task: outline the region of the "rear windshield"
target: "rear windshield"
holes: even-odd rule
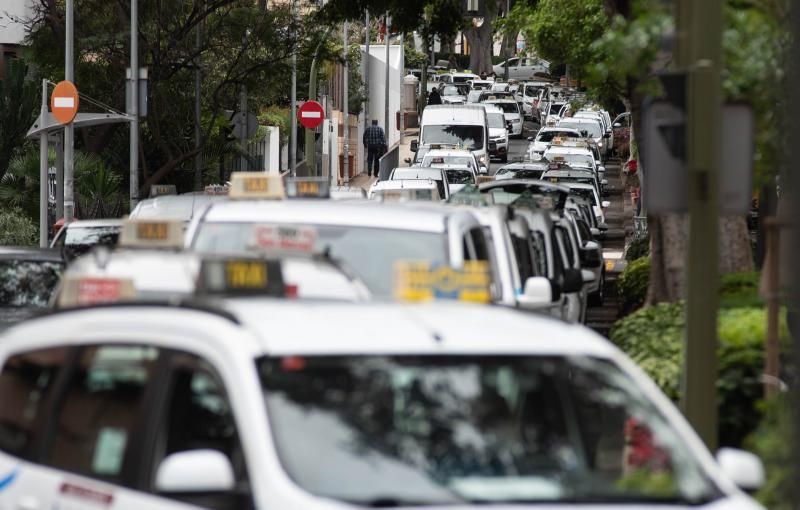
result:
[[[506,113],[519,113],[519,109],[516,103],[508,102],[503,103],[491,103],[495,106],[501,109]]]
[[[537,136],[536,141],[547,142],[552,142],[553,138],[558,137],[574,137],[575,133],[568,131],[546,131],[541,133]]]
[[[505,121],[503,113],[490,113],[487,115],[490,128],[505,128]]]
[[[423,128],[422,139],[422,143],[426,145],[435,144],[449,144],[462,146],[466,149],[471,150],[480,150],[484,148],[484,127],[480,125],[425,125]]]
[[[47,307],[52,293],[57,285],[64,267],[63,263],[55,261],[2,260],[0,264],[0,307],[29,307],[42,308]]]

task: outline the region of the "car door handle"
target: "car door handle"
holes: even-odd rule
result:
[[[17,502],[17,510],[39,510],[40,506],[39,501],[35,498],[31,496],[26,496],[22,498]]]

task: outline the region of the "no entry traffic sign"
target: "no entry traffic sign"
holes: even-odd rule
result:
[[[62,124],[68,124],[72,122],[77,113],[79,105],[79,99],[78,92],[74,84],[69,81],[62,81],[55,86],[51,98],[51,111],[58,122]]]
[[[322,106],[319,102],[313,101],[306,101],[298,110],[298,119],[301,125],[309,129],[314,129],[322,123],[324,119],[324,111]]]

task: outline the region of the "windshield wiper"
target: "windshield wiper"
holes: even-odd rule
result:
[[[385,508],[408,507],[437,506],[445,506],[468,503],[468,501],[459,499],[433,500],[421,500],[400,498],[393,496],[387,496],[385,497],[378,497],[366,500],[345,500],[349,503],[370,508]]]

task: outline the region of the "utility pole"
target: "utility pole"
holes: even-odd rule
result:
[[[365,129],[370,125],[369,96],[370,86],[369,88],[370,54],[370,41],[371,37],[369,9],[365,9],[365,54],[363,80],[365,92],[364,109]]]
[[[687,72],[687,108],[688,176],[689,242],[687,268],[686,334],[681,406],[685,415],[710,450],[714,451],[717,446],[717,361],[716,354],[719,275],[718,270],[718,238],[721,111],[722,105],[721,77],[723,12],[722,0],[680,0],[678,7],[678,47],[676,62],[680,69]]]
[[[48,219],[47,215],[48,195],[48,170],[49,166],[48,155],[49,150],[48,141],[48,135],[47,131],[43,131],[40,135],[40,183],[39,212],[40,216],[39,220],[40,234],[40,247],[45,248],[48,246]],[[47,79],[42,79],[42,98],[41,103],[40,118],[45,119],[48,112],[47,101]]]
[[[509,50],[508,45],[505,45],[504,51],[506,55],[505,57],[504,70],[504,78],[507,83],[509,79],[509,64],[508,62],[510,57],[509,54]],[[510,0],[506,0],[506,18],[507,20],[510,12]]]
[[[130,165],[130,209],[133,210],[137,204],[139,199],[139,180],[138,176],[139,156],[138,148],[139,142],[139,66],[138,43],[138,0],[131,0],[131,35],[130,49],[131,53],[131,111],[130,134],[130,147],[129,151]]]
[[[195,132],[195,148],[198,152],[195,157],[194,191],[200,191],[203,189],[202,172],[202,155],[199,151],[201,143],[201,67],[202,59],[200,51],[201,45],[201,38],[202,22],[197,25],[195,32],[195,50],[196,54],[195,71],[195,101],[194,110]]]
[[[390,44],[389,40],[390,32],[390,19],[388,9],[385,15],[385,97],[385,104],[384,131],[387,144],[389,140],[389,129],[390,123],[389,118],[390,108],[389,104],[390,92],[390,65],[389,61],[390,55]]]
[[[64,159],[65,163],[64,176],[64,225],[71,223],[74,219],[75,202],[74,199],[74,159],[73,155],[74,147],[74,124],[71,122],[64,126]],[[65,32],[66,36],[65,47],[65,80],[74,83],[73,31],[74,23],[74,0],[66,0],[66,25]]]
[[[296,0],[292,0],[292,54],[291,93],[291,110],[290,114],[291,120],[291,125],[289,155],[290,159],[289,168],[292,177],[296,177],[297,139],[297,102],[296,89],[297,67],[297,17]]]
[[[346,20],[343,24],[343,57],[344,61],[343,72],[343,103],[342,107],[343,129],[343,178],[346,186],[349,182],[349,90],[349,74],[348,51],[348,24]]]

